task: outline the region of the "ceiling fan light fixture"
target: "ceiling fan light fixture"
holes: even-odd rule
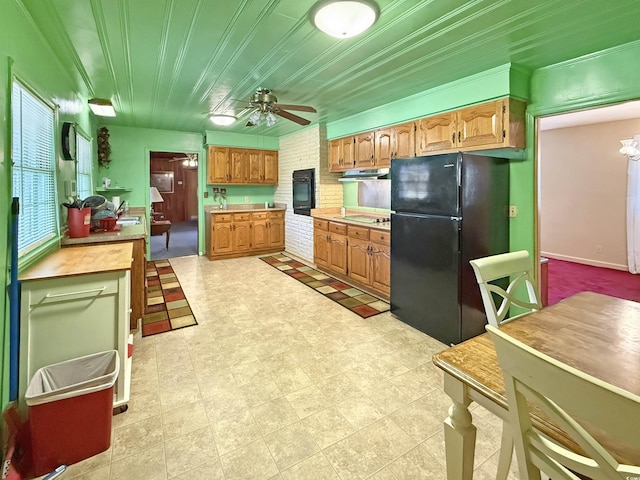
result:
[[[87,101],[89,106],[94,115],[98,116],[115,117],[116,113],[113,105],[110,100],[104,99],[94,98]]]
[[[261,120],[261,113],[259,109],[255,109],[251,114],[249,118],[250,122],[254,124],[255,125],[259,125]]]
[[[277,121],[277,117],[271,112],[268,112],[266,115],[266,126],[270,127],[274,125]]]
[[[227,126],[233,124],[237,119],[236,117],[232,115],[222,114],[211,114],[210,117],[211,122],[217,125],[223,126]]]
[[[359,34],[368,29],[377,19],[380,11],[374,2],[367,0],[326,0],[318,3],[312,11],[312,19],[314,24],[318,29],[331,36],[338,38],[348,38]]]

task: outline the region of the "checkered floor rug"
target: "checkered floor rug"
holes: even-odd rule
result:
[[[198,324],[173,270],[168,260],[148,261],[146,267],[147,289],[147,303],[142,323],[142,336],[148,336]]]
[[[326,274],[304,264],[283,254],[261,257],[262,260],[327,297],[362,317],[367,318],[388,311],[390,307],[388,303],[364,292]]]

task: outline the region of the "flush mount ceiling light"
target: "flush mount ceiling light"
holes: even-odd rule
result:
[[[377,19],[379,12],[377,5],[373,2],[368,0],[325,0],[318,3],[311,12],[311,17],[314,24],[318,29],[331,36],[338,38],[347,38],[355,36],[369,28]]]
[[[232,115],[222,114],[212,114],[211,116],[210,114],[210,119],[214,124],[224,126],[230,125],[234,123],[237,119],[236,117]]]
[[[115,117],[116,113],[111,101],[105,99],[94,98],[87,101],[89,106],[93,113],[98,116]]]

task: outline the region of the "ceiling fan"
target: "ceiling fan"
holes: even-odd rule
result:
[[[316,113],[316,109],[310,106],[301,105],[281,104],[277,103],[277,98],[270,89],[262,88],[258,88],[249,101],[249,106],[239,113],[238,117],[250,113],[246,126],[256,126],[264,123],[267,127],[275,124],[277,120],[277,116],[285,118],[301,125],[308,125],[312,122],[304,118],[289,112],[288,110]]]
[[[171,162],[178,161],[182,161],[184,166],[193,167],[197,167],[198,165],[198,154],[194,153],[186,153],[182,156],[177,157],[173,157],[170,161]]]

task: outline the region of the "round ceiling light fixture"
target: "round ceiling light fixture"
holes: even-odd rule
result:
[[[222,114],[211,114],[210,119],[214,124],[224,126],[230,125],[234,123],[237,119],[236,117],[232,115]]]
[[[367,0],[323,0],[316,5],[311,12],[311,17],[314,24],[318,29],[331,36],[338,38],[347,38],[352,37],[361,33],[370,27],[377,19],[380,11],[374,2]]]

